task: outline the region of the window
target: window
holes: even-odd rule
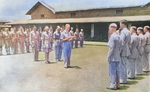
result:
[[[123,10],[116,10],[116,14],[118,15],[123,14]]]
[[[76,15],[76,13],[71,13],[71,17],[75,17]]]
[[[41,18],[44,18],[44,14],[41,14]]]

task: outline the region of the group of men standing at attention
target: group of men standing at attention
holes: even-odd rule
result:
[[[55,57],[56,61],[62,61],[61,58],[63,57],[61,57],[63,54],[64,63],[64,67],[66,68],[70,67],[70,64],[71,50],[73,47],[75,41],[75,48],[78,48],[78,41],[80,41],[80,46],[83,47],[84,37],[83,29],[82,28],[80,33],[78,28],[76,28],[76,32],[74,34],[73,28],[72,26],[70,31],[70,25],[66,23],[64,31],[60,26],[59,27],[58,25],[54,33],[53,30],[51,27],[45,26],[44,31],[37,31],[37,27],[35,26],[34,25],[32,31],[29,31],[29,29],[24,30],[22,26],[19,27],[18,30],[14,27],[9,31],[8,27],[7,29],[6,27],[4,31],[0,30],[0,55],[2,55],[2,47],[4,46],[8,55],[12,54],[10,53],[16,54],[18,53],[18,49],[20,49],[20,53],[25,53],[25,48],[27,53],[30,53],[30,48],[29,50],[30,45],[32,47],[32,51],[34,55],[34,61],[38,61],[39,51],[41,51],[41,48],[43,48],[43,52],[45,52],[45,63],[48,64],[50,63],[49,58],[49,54],[52,50],[53,46],[54,43],[55,47]]]
[[[108,43],[109,49],[108,57],[109,67],[110,85],[107,89],[116,90],[120,88],[120,84],[126,84],[127,82],[127,78],[130,79],[135,79],[135,75],[139,76],[140,75],[144,72],[148,73],[150,69],[149,65],[150,61],[149,59],[150,47],[150,27],[148,26],[143,27],[145,28],[140,27],[136,28],[135,26],[132,26],[129,31],[127,27],[128,23],[127,20],[124,20],[120,21],[120,26],[119,30],[117,30],[117,26],[115,23],[111,23],[109,27],[109,39]]]

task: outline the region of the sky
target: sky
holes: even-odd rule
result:
[[[19,21],[31,19],[31,16],[29,15],[24,15],[39,1],[43,1],[53,7],[57,11],[76,10],[85,9],[102,8],[120,7],[134,6],[143,5],[148,4],[146,3],[150,2],[149,0],[0,0],[0,21],[11,21],[11,22],[15,21]]]

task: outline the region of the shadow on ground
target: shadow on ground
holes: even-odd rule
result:
[[[81,67],[77,66],[70,66],[69,68],[81,69]]]

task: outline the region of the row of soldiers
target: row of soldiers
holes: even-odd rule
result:
[[[2,47],[4,44],[7,54],[8,55],[12,54],[10,52],[11,50],[13,54],[17,54],[18,52],[18,48],[19,48],[21,53],[24,53],[25,50],[25,48],[27,53],[30,53],[30,46],[32,47],[32,51],[34,54],[34,60],[37,61],[38,59],[38,52],[41,51],[42,46],[43,48],[43,52],[45,52],[45,59],[48,63],[49,61],[49,52],[51,52],[53,45],[54,42],[55,46],[55,52],[56,60],[59,61],[61,60],[62,44],[61,39],[60,41],[61,34],[64,30],[59,26],[58,25],[54,33],[52,27],[49,28],[48,26],[45,27],[43,32],[37,30],[36,26],[33,27],[32,31],[31,31],[28,29],[24,30],[22,26],[20,26],[17,31],[16,27],[12,28],[11,28],[10,32],[8,28],[5,29],[5,31],[0,30],[0,55],[2,55]],[[71,30],[69,32],[73,38],[71,41],[71,43],[72,49],[75,41],[75,48],[78,48],[78,41],[80,41],[80,46],[83,47],[84,35],[83,30],[82,28],[80,33],[78,28],[76,28],[76,32],[74,34],[73,27],[71,27]]]
[[[135,79],[135,75],[142,75],[143,72],[149,72],[149,67],[150,59],[149,61],[150,45],[150,27],[148,26],[143,27],[145,28],[140,27],[136,28],[135,26],[132,26],[129,31],[127,28],[128,23],[127,20],[122,20],[120,23],[120,29],[116,31],[117,27],[118,26],[114,23],[110,24],[109,29],[109,36],[110,36],[109,40],[108,45],[110,49],[109,50],[108,57],[109,67],[110,85],[107,89],[115,90],[120,88],[120,84],[125,84],[127,83],[127,79]]]

